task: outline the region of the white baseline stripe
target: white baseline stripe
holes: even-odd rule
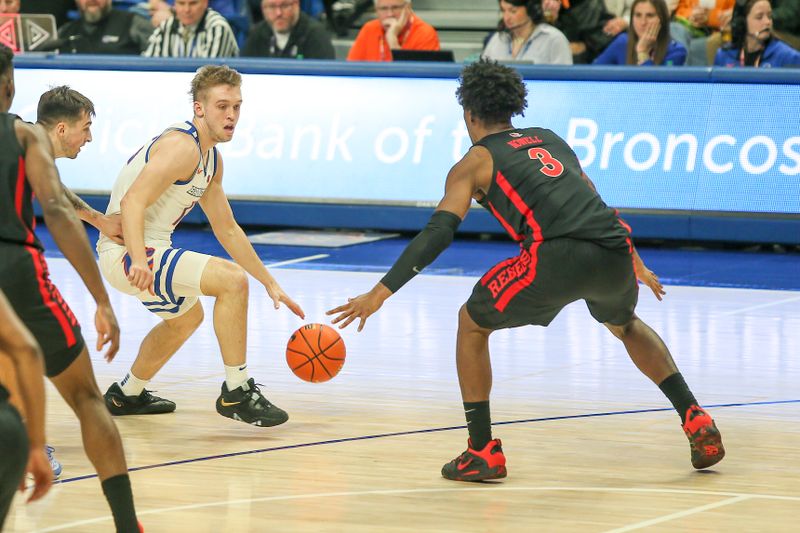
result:
[[[761,304],[743,308],[733,310],[726,312],[718,313],[717,316],[727,316],[735,314],[742,313],[750,311],[784,304],[794,302],[800,300],[800,296],[795,297],[772,302]]]
[[[751,498],[751,496],[743,495],[718,502],[697,507],[674,513],[657,518],[641,522],[620,528],[610,530],[605,533],[619,533],[631,531],[680,518],[694,514],[740,502]]]
[[[184,505],[141,511],[137,511],[137,516],[141,517],[153,514],[169,513],[204,508],[253,503],[313,499],[331,497],[347,497],[377,495],[422,494],[443,493],[460,491],[475,492],[491,491],[495,492],[516,491],[533,491],[538,492],[555,491],[617,493],[674,494],[730,496],[729,500],[709,505],[713,507],[726,505],[750,498],[758,498],[783,501],[800,502],[800,497],[762,494],[756,494],[679,489],[636,488],[581,487],[494,487],[463,487],[420,489],[397,489],[312,493],[229,500]],[[113,520],[111,514],[100,517],[71,522],[37,530],[41,533],[76,528],[80,526]],[[683,513],[700,512],[711,507],[703,506]]]
[[[292,264],[300,263],[329,257],[329,254],[319,254],[315,255],[309,256],[288,260],[269,264],[265,265],[270,268]]]

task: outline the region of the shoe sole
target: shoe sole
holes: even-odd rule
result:
[[[236,413],[227,414],[217,409],[219,415],[233,420],[258,427],[274,427],[283,424],[289,420],[288,413],[285,418],[268,420],[270,419],[260,419],[250,422],[243,419]]]
[[[122,411],[110,402],[106,402],[106,405],[110,413],[114,416],[143,415],[165,414],[174,412],[176,408],[175,406],[169,407],[162,407],[154,408],[152,407],[139,409],[135,411],[133,411],[126,409]]]
[[[693,449],[692,457],[692,464],[694,468],[699,470],[706,469],[720,462],[725,457],[725,451],[719,431],[715,428],[708,432],[693,444],[698,451],[696,456]]]
[[[499,466],[494,469],[491,472],[483,474],[468,475],[457,477],[451,477],[442,472],[442,476],[446,479],[454,481],[469,482],[478,482],[504,478],[507,477],[507,470],[505,466]]]

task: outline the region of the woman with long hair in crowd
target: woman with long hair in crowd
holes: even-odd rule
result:
[[[644,66],[655,65],[682,65],[686,62],[687,51],[684,46],[671,38],[669,13],[665,0],[635,0],[631,12],[631,17],[628,31],[622,33],[594,60],[593,64],[612,65],[640,65]]]
[[[718,50],[714,64],[718,66],[735,67],[769,67],[800,66],[800,52],[773,36],[772,8],[769,0],[745,0],[737,2],[734,9],[731,25],[732,39],[729,45]]]

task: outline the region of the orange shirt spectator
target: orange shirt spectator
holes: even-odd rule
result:
[[[347,56],[348,61],[392,61],[391,49],[415,50],[439,50],[440,46],[436,30],[413,13],[410,1],[394,0],[376,0],[376,10],[378,18],[363,25]]]
[[[711,9],[705,11],[705,21],[697,20],[695,26],[700,26],[704,25],[714,29],[719,29],[730,21],[730,15],[735,4],[735,0],[716,0],[715,6]],[[700,0],[680,0],[674,15],[685,20],[692,21],[694,17],[703,16],[702,12],[698,14],[697,8],[702,7]],[[724,13],[722,22],[719,16]]]

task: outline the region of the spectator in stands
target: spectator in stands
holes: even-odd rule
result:
[[[165,20],[173,15],[173,8],[174,0],[150,0],[148,9],[153,27],[158,27]],[[229,18],[238,15],[234,0],[209,0],[209,7],[220,14],[224,17]]]
[[[78,8],[80,12],[80,19],[72,21],[61,27],[59,31],[59,38],[66,40],[67,44],[60,49],[68,52],[84,54],[140,54],[147,46],[148,40],[153,31],[147,19],[133,13],[112,8],[111,0],[77,0]]]
[[[800,49],[800,0],[772,0],[773,16],[773,33],[796,49]]]
[[[546,20],[560,30],[568,38],[575,63],[589,63],[610,44],[615,35],[606,33],[604,29],[609,21],[615,18],[607,9],[603,0],[543,0],[542,4]]]
[[[19,13],[20,9],[20,0],[0,0],[0,14],[14,14]]]
[[[679,66],[685,63],[687,51],[683,45],[673,40],[670,35],[670,21],[669,12],[665,0],[634,0],[628,31],[621,34],[594,60],[593,64],[636,65],[644,66],[661,65]]]
[[[415,50],[440,50],[438,35],[434,28],[419,18],[413,11],[411,5],[411,0],[374,0],[377,19],[367,22],[361,29],[347,56],[348,61],[392,61],[392,49]]]
[[[335,59],[335,53],[331,38],[322,24],[300,10],[299,0],[262,0],[261,6],[265,20],[253,27],[243,48],[242,56],[259,57],[270,57],[306,59]]]
[[[18,0],[17,3],[19,4],[18,11],[24,14],[50,14],[54,15],[56,21],[57,27],[60,27],[69,20],[69,11],[76,9],[74,0],[61,0],[57,1],[51,0],[26,0],[22,1]]]
[[[166,19],[151,35],[148,47],[142,55],[149,57],[201,57],[205,58],[238,56],[239,51],[236,39],[230,25],[223,16],[208,7],[208,0],[175,0],[175,14]]]
[[[730,23],[733,7],[736,0],[680,0],[670,30],[672,37],[686,47],[688,51],[687,65],[704,66],[709,64],[709,56],[713,58],[713,53],[709,53],[709,46],[715,51],[722,41],[719,32]]]
[[[604,32],[610,35],[618,35],[628,29],[634,0],[604,0],[607,11],[615,17],[606,22],[603,28]]]
[[[735,67],[769,67],[800,66],[800,53],[772,35],[773,22],[772,17],[772,9],[769,0],[748,0],[737,3],[734,9],[732,23],[732,40],[730,45],[722,48],[717,52],[714,64],[718,66]]]
[[[482,57],[499,61],[528,61],[535,64],[572,64],[572,57],[568,40],[558,29],[544,22],[541,0],[498,0],[502,16],[498,26],[498,31],[491,36],[482,53]]]

